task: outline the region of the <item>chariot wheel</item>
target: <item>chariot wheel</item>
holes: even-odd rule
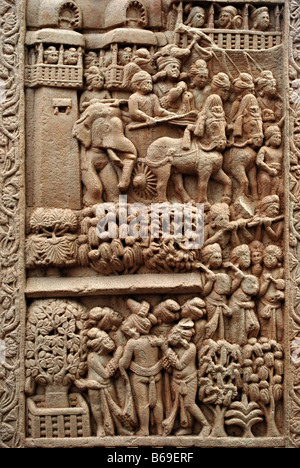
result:
[[[156,189],[157,185],[157,179],[143,159],[139,159],[136,163],[133,169],[132,173],[130,193],[134,200],[135,201],[144,203],[149,204],[156,201],[157,197],[157,193]]]

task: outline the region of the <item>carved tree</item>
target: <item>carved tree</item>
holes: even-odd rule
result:
[[[85,373],[87,368],[86,359],[87,348],[86,343],[86,336],[84,332],[85,322],[88,316],[85,308],[74,300],[46,299],[33,302],[29,308],[26,332],[26,357],[25,361],[27,382],[26,389],[28,394],[32,393],[35,383],[45,387],[45,407],[69,407],[68,391],[71,384]]]
[[[238,394],[238,390],[241,386],[242,382],[241,376],[242,362],[242,354],[239,346],[230,344],[225,340],[214,341],[209,338],[204,344],[198,355],[199,361],[199,370],[198,374],[199,382],[199,399],[213,411],[214,415],[214,423],[210,437],[228,437],[224,427],[224,417],[227,409]]]
[[[283,393],[283,351],[282,346],[275,341],[262,338],[258,340],[252,337],[242,351],[244,357],[243,370],[243,391],[245,396],[249,400],[258,404],[265,418],[267,437],[279,437],[280,433],[277,426],[275,418],[276,414],[276,404],[281,400]]]
[[[32,234],[26,239],[26,260],[28,269],[37,266],[45,267],[50,266],[56,267],[71,266],[77,262],[78,246],[76,231],[78,227],[78,223],[76,215],[70,210],[37,208],[33,213],[30,220],[30,226]]]

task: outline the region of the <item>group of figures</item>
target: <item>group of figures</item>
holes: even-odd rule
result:
[[[107,32],[101,49],[49,46],[38,49],[44,66],[60,64],[68,67],[70,75],[83,64],[84,87],[76,86],[79,114],[74,121],[69,139],[78,144],[82,190],[82,207],[76,210],[53,207],[34,207],[30,212],[26,242],[27,268],[32,276],[88,276],[130,275],[132,297],[121,296],[119,307],[114,307],[115,297],[108,298],[105,306],[90,307],[98,300],[94,297],[81,302],[39,298],[29,303],[26,331],[26,393],[32,405],[45,393],[41,407],[54,409],[61,388],[83,396],[92,418],[92,436],[179,436],[192,435],[202,437],[280,437],[283,432],[283,379],[286,275],[284,265],[285,159],[285,110],[284,82],[277,62],[283,58],[282,43],[271,42],[279,37],[283,10],[277,5],[252,7],[248,5],[209,5],[205,2],[174,2],[165,16],[165,28],[153,38],[132,44],[129,39],[128,30],[136,39],[147,21],[145,14],[129,17],[123,28]],[[152,203],[170,208],[174,221],[177,206],[189,206],[193,214],[199,205],[203,206],[203,243],[196,248],[186,248],[185,237],[162,237],[160,227],[156,236],[134,236],[128,228],[134,218],[142,219],[142,213],[129,211],[140,203],[148,220]],[[134,287],[135,275],[159,273],[167,283],[178,273],[193,273],[195,294],[184,297],[167,293],[163,298],[152,288],[149,294],[137,297]],[[60,110],[61,100],[54,99],[55,115],[72,113],[72,99],[64,99],[65,113]],[[99,214],[99,206],[106,203],[114,206],[115,215]],[[123,214],[120,201],[125,194],[130,209]],[[99,235],[99,224],[106,217],[108,231]],[[122,39],[118,43],[112,40],[119,34]],[[133,2],[137,12],[140,2]]]
[[[227,304],[220,300],[220,293],[215,291],[204,300],[199,296],[176,297],[155,301],[152,305],[145,300],[125,299],[120,312],[108,306],[94,307],[90,310],[74,301],[44,299],[35,301],[30,305],[26,333],[26,392],[29,397],[34,393],[36,385],[45,387],[44,403],[47,409],[67,405],[66,395],[71,387],[73,396],[81,392],[91,411],[91,434],[100,437],[115,436],[183,436],[192,435],[202,437],[278,437],[280,433],[281,400],[283,393],[283,345],[271,337],[265,326],[271,306],[260,313],[262,327],[259,335],[259,323],[253,311],[254,303],[249,296],[250,289],[254,287],[253,277],[248,277]],[[219,275],[218,284],[220,290],[226,283],[226,277]],[[39,390],[36,395],[44,395]]]
[[[251,196],[254,201],[270,195],[283,195],[282,170],[283,152],[282,147],[283,103],[272,71],[261,69],[257,62],[256,78],[247,72],[238,72],[235,78],[222,71],[214,74],[213,68],[218,68],[214,48],[202,49],[196,40],[202,37],[198,31],[192,33],[195,38],[188,48],[182,48],[173,43],[163,47],[151,57],[147,49],[138,49],[133,53],[129,50],[126,55],[128,63],[124,67],[125,90],[127,85],[132,91],[128,99],[128,107],[122,109],[123,101],[112,99],[105,85],[105,78],[99,67],[92,65],[85,72],[89,90],[81,96],[82,117],[74,125],[74,135],[82,145],[82,176],[85,187],[84,204],[90,206],[103,201],[117,201],[119,193],[126,193],[131,189],[140,194],[139,200],[164,202],[172,200],[169,191],[172,180],[176,199],[183,203],[193,200],[209,207],[208,184],[212,180],[220,184],[223,189],[221,200],[229,204],[238,198]],[[183,177],[188,175],[197,177],[197,186],[194,194],[188,193]],[[144,162],[148,171],[132,171],[139,162]],[[198,58],[187,67],[182,65],[195,53]],[[245,51],[244,60],[251,60]]]

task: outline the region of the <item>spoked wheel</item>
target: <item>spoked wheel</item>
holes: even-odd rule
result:
[[[137,161],[135,166],[132,172],[132,180],[131,184],[130,195],[137,201],[148,204],[155,201],[157,196],[157,190],[156,192],[157,183],[157,179],[156,177],[149,168],[144,160],[141,159]]]

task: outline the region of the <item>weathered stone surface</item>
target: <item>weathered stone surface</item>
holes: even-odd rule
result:
[[[39,447],[299,447],[299,239],[299,86],[300,60],[298,39],[299,3],[273,0],[266,3],[148,0],[2,1],[1,13],[0,200],[0,263],[1,267],[0,330],[0,448]]]

